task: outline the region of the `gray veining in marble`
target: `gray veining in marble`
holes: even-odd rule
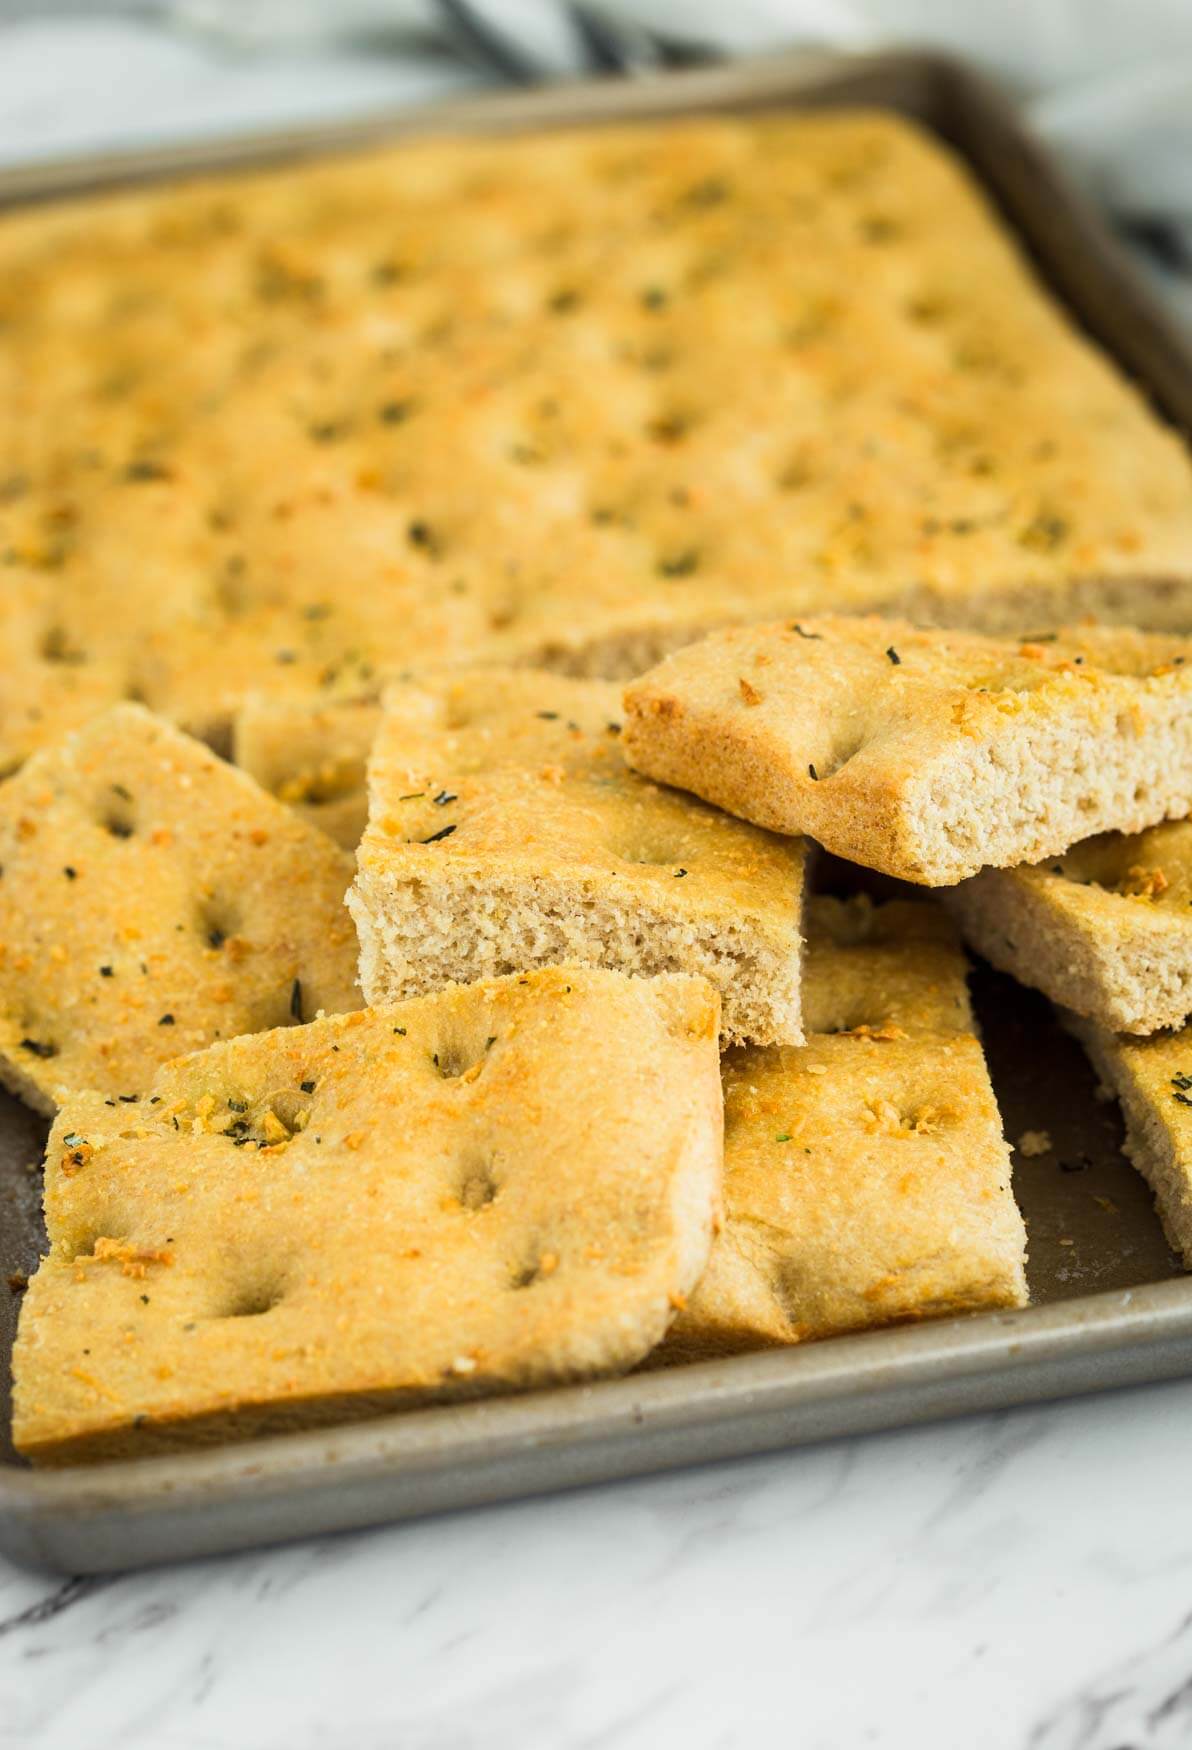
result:
[[[1192,1522],[1185,1510],[1192,1382],[1109,1397],[967,1420],[181,1568],[106,1581],[61,1584],[0,1573],[0,1742],[44,1750],[148,1745],[166,1750],[381,1750],[496,1750],[747,1746],[962,1745],[978,1750],[1157,1750],[1192,1738]]]

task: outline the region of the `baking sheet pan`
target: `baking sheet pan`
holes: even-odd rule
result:
[[[1028,1222],[1032,1307],[1021,1312],[949,1320],[548,1392],[261,1440],[210,1452],[37,1474],[17,1461],[8,1439],[8,1366],[22,1276],[34,1267],[42,1243],[39,1172],[44,1124],[14,1101],[0,1095],[0,1550],[24,1565],[62,1572],[99,1572],[350,1527],[985,1408],[1178,1376],[1192,1370],[1192,1285],[1166,1247],[1145,1187],[1120,1154],[1120,1119],[1042,999],[983,969],[973,989],[1008,1138],[1045,1130],[1051,1148],[1015,1161],[1015,1190]],[[1075,320],[1105,346],[1173,423],[1192,437],[1192,352],[1134,279],[1120,249],[994,92],[960,66],[930,54],[848,57],[803,54],[624,83],[587,84],[453,104],[345,126],[20,169],[0,175],[0,206],[140,182],[296,159],[420,132],[521,130],[561,124],[797,105],[875,103],[913,116],[948,140],[969,162]]]

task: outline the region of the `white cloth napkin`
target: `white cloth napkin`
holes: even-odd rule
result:
[[[505,78],[546,79],[617,66],[640,72],[697,54],[729,55],[797,45],[877,48],[897,43],[932,45],[964,55],[1015,92],[1036,131],[1051,144],[1132,242],[1141,265],[1166,298],[1192,325],[1192,0],[773,0],[598,0],[591,5],[558,0],[115,0],[106,8],[58,0],[0,0],[0,161],[341,116],[429,98]]]

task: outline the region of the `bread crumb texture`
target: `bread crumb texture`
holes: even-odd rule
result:
[[[1064,851],[1086,836],[1109,829],[1130,833],[1187,813],[1192,805],[1192,640],[1114,628],[1080,627],[1023,640],[914,628],[900,621],[832,616],[725,630],[673,654],[626,689],[624,747],[629,764],[659,781],[675,784],[773,831],[805,834],[856,863],[929,886],[955,884],[986,866],[1006,867]],[[750,677],[757,699],[742,697],[740,677]]]
[[[938,141],[890,114],[838,111],[561,130],[530,138],[434,139],[326,161],[14,210],[0,221],[0,614],[13,671],[0,704],[0,770],[82,719],[97,703],[132,694],[196,733],[222,733],[246,694],[354,696],[384,670],[454,657],[536,661],[587,674],[633,675],[671,646],[720,623],[840,607],[997,629],[1052,626],[1083,611],[1165,627],[1186,625],[1192,543],[1192,473],[1184,446],[1042,289],[972,178]]]
[[[725,1056],[725,1222],[702,1280],[666,1339],[665,1356],[682,1359],[821,1338],[853,1330],[968,1311],[1026,1304],[1025,1231],[1010,1188],[1010,1157],[967,996],[964,960],[944,913],[922,902],[894,901],[875,907],[867,901],[812,900],[805,979],[806,1044],[800,1048],[736,1049]]]
[[[1182,819],[1133,834],[1107,833],[1083,841],[1064,854],[1014,869],[985,871],[946,894],[967,939],[988,960],[1066,1008],[1088,1017],[1109,1031],[1147,1035],[1165,1028],[1181,1028],[1192,1010],[1192,823]]]
[[[578,962],[644,975],[676,970],[704,976],[721,992],[724,1038],[769,1043],[802,1039],[799,990],[805,854],[803,843],[766,832],[628,770],[620,753],[621,717],[617,685],[526,670],[464,668],[393,686],[370,768],[370,817],[349,902],[361,937],[361,985],[373,1004],[545,963]]]
[[[715,993],[703,981],[674,976],[639,981],[604,971],[552,969],[218,1044],[164,1068],[140,1100],[124,1103],[89,1092],[69,1099],[48,1140],[46,1213],[51,1246],[24,1298],[14,1359],[14,1441],[32,1460],[52,1464],[139,1453],[622,1371],[657,1344],[702,1271],[719,1211],[723,1136]]]
[[[1126,1128],[1125,1152],[1154,1192],[1156,1208],[1171,1248],[1182,1258],[1185,1268],[1192,1268],[1192,1028],[1157,1033],[1145,1039],[1113,1034],[1094,1021],[1068,1012],[1061,1015],[1070,1031],[1082,1042],[1098,1078],[1120,1101]]]
[[[87,1088],[113,1098],[142,1094],[164,1061],[210,1042],[359,1007],[355,935],[342,901],[352,874],[351,858],[235,768],[137,705],[117,705],[33,759],[0,789],[0,1082],[47,1113],[69,1092]]]

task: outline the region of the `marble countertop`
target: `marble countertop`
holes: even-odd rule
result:
[[[1192,1382],[943,1424],[123,1578],[60,1583],[0,1566],[0,1745],[61,1750],[628,1750],[928,1745],[983,1750],[1157,1750],[1192,1742],[1192,1514],[1187,1514]],[[0,162],[106,145],[354,112],[457,87],[460,75],[429,60],[412,68],[345,53],[317,61],[296,51],[244,61],[209,43],[122,23],[80,22],[0,30]]]
[[[1192,1519],[1187,1512],[1192,1383],[1181,1384],[932,1426],[112,1580],[56,1582],[0,1569],[0,1744],[51,1750],[635,1750],[754,1750],[787,1743],[805,1750],[924,1746],[955,1750],[1157,1750],[1192,1739]]]

